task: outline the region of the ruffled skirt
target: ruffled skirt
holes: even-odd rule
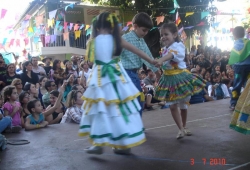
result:
[[[200,76],[193,74],[190,73],[186,71],[182,71],[181,73],[172,75],[163,75],[160,80],[158,85],[156,88],[155,98],[162,101],[166,101],[167,103],[172,104],[179,103],[179,101],[182,101],[186,99],[189,101],[190,97],[194,94],[198,93],[205,87],[206,83]]]
[[[80,124],[79,135],[82,136],[88,135],[92,144],[96,146],[111,146],[117,148],[124,149],[133,147],[143,143],[146,139],[143,130],[142,120],[139,113],[141,108],[137,98],[140,94],[140,93],[133,83],[120,63],[111,64],[112,68],[105,72],[102,65],[94,65],[90,76],[87,83],[88,87],[82,98],[84,100],[83,107],[84,112]],[[117,71],[112,71],[114,67]]]
[[[239,98],[235,107],[234,114],[233,112],[232,118],[230,124],[230,128],[233,129],[238,132],[245,134],[250,134],[250,79],[249,79],[246,86],[244,90],[241,94]]]

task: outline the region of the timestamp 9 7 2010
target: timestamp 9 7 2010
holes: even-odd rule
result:
[[[190,165],[194,165],[197,163],[194,161],[200,161],[198,162],[202,161],[204,165],[208,165],[213,166],[220,165],[222,166],[226,164],[226,159],[224,158],[202,158],[201,160],[197,160],[196,158],[196,160],[193,158],[191,158],[190,161]]]

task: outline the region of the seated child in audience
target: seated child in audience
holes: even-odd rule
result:
[[[48,121],[50,125],[51,124],[56,124],[61,122],[63,116],[66,111],[66,108],[62,102],[60,100],[60,103],[58,107],[57,107],[53,113],[47,116],[45,116],[46,121]],[[51,105],[50,105],[45,109],[48,110],[54,106],[59,97],[59,92],[60,91],[54,90],[50,92],[50,99]]]
[[[157,105],[161,106],[162,110],[164,108],[165,104],[165,102],[163,101],[158,100],[154,98],[155,92],[155,90],[153,86],[149,85],[145,87],[147,88],[146,96],[146,100],[145,109],[152,110],[153,110],[153,106]]]
[[[0,95],[0,134],[5,131],[7,131],[7,130],[11,132],[11,117],[8,116],[4,116],[4,113],[2,109],[3,102],[2,95]]]
[[[17,101],[18,96],[17,91],[15,87],[16,86],[6,86],[3,90],[4,103],[3,108],[5,117],[6,116],[10,116],[12,119],[12,128],[14,128],[16,132],[20,131],[22,129],[21,126],[21,116],[22,108],[20,103],[18,102]]]
[[[81,107],[82,107],[83,101],[81,98],[83,94],[81,91],[74,90],[69,93],[67,98],[66,105],[69,108],[66,111],[66,112],[62,118],[61,123],[67,123],[71,122],[79,124],[80,123],[83,111]]]
[[[31,114],[28,116],[27,117],[25,123],[25,130],[32,130],[41,128],[45,127],[49,124],[46,120],[45,122],[45,117],[46,117],[50,115],[59,107],[60,107],[60,103],[62,98],[62,95],[64,91],[64,84],[60,89],[60,93],[53,107],[52,107],[48,109],[44,112],[41,111],[43,111],[43,107],[41,104],[40,100],[35,100],[29,101],[28,105],[27,103],[27,107],[28,109]]]
[[[208,93],[210,97],[214,97],[215,100],[221,100],[219,99],[229,98],[230,96],[227,86],[225,84],[221,83],[221,76],[219,74],[215,73],[212,76],[212,84],[214,85],[209,85],[208,88]]]

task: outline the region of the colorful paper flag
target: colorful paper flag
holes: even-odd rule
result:
[[[179,4],[178,4],[177,0],[173,0],[174,2],[174,8],[180,8]]]
[[[69,40],[69,32],[66,32],[64,33],[63,34],[64,41]]]
[[[68,22],[64,22],[64,30],[68,29],[67,28]]]
[[[29,39],[27,38],[24,39],[25,46],[27,46],[29,43]]]
[[[179,25],[181,21],[178,11],[177,10],[176,17],[176,21],[175,22],[177,26]]]
[[[36,45],[39,41],[39,37],[34,37],[33,40],[33,41]]]
[[[56,28],[57,29],[61,21],[56,21],[55,29]]]
[[[65,8],[65,11],[67,11],[68,7],[69,7],[73,9],[74,8],[74,4],[69,4],[71,5],[67,5]]]
[[[164,21],[165,17],[164,16],[160,16],[156,18],[157,24],[158,25],[162,22]]]
[[[129,21],[128,23],[127,21],[127,26],[134,24],[131,22],[133,21]]]
[[[20,39],[16,39],[16,46],[19,46],[20,48]]]
[[[210,14],[208,11],[204,11],[206,12],[201,12],[201,19],[205,18],[206,17]]]
[[[54,11],[49,12],[49,19],[51,19],[55,18],[55,16],[57,12],[57,10],[52,10]]]
[[[90,29],[90,25],[86,25],[85,29],[86,31],[89,27]]]
[[[91,29],[89,29],[91,28],[87,29],[86,33],[86,37],[87,36],[91,34]]]
[[[176,10],[177,9],[173,9],[173,10],[168,13],[174,14]]]
[[[32,15],[27,15],[29,14],[26,15],[24,20],[30,20],[31,16]]]
[[[47,22],[47,26],[49,27],[53,27],[52,20],[48,19]]]
[[[127,26],[126,26],[122,29],[122,31],[126,31],[130,28]]]
[[[70,23],[70,28],[69,29],[71,30],[73,26],[73,23]]]
[[[84,28],[85,25],[83,23],[80,28],[80,30]]]
[[[186,17],[190,16],[194,14],[194,12],[186,12],[185,18]]]
[[[50,42],[52,43],[56,41],[56,35],[51,35],[50,38]]]
[[[76,31],[74,32],[75,34],[75,39],[80,38],[81,32],[81,30]]]
[[[6,9],[2,9],[1,11],[1,15],[0,19],[3,19],[5,16],[7,12],[7,10]]]
[[[29,33],[33,33],[34,32],[31,26],[30,28],[29,26],[28,31]]]
[[[39,27],[43,22],[43,15],[40,15],[36,17],[35,20],[36,26]]]
[[[78,30],[79,28],[78,24],[75,24],[74,27],[74,31]]]
[[[45,42],[46,44],[50,42],[50,37],[51,39],[50,35],[46,35],[48,36],[45,36]]]
[[[4,47],[7,41],[7,38],[4,38],[2,44]]]

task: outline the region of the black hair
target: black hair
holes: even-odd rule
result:
[[[55,59],[53,63],[53,67],[52,65],[53,70],[56,70],[57,68],[57,64],[62,61],[59,61],[61,60]]]
[[[59,95],[59,91],[55,90],[51,91],[50,94],[52,94],[54,96],[58,97]]]
[[[176,32],[177,36],[175,39],[175,42],[180,42],[181,41],[179,36],[178,33],[178,29],[175,23],[171,22],[167,23],[164,23],[161,27],[161,29],[167,29],[173,34],[175,34]]]
[[[21,94],[19,96],[19,101],[22,105],[23,103],[22,102],[25,97],[26,94],[30,95],[29,94],[29,93],[25,91],[21,92]]]
[[[42,76],[41,78],[40,76],[39,83],[41,83],[42,82],[44,78],[48,78],[46,76]]]
[[[23,66],[23,73],[27,74],[25,73],[27,73],[26,68],[30,63],[32,66],[32,62],[31,61],[27,61],[25,62],[24,62],[22,66]]]
[[[64,60],[63,63],[65,66],[66,64],[69,60]]]
[[[139,28],[140,27],[144,27],[150,29],[154,28],[153,27],[153,23],[152,20],[148,14],[144,12],[141,12],[137,14],[133,17],[132,22],[133,24],[137,24]]]
[[[233,33],[234,37],[237,38],[244,38],[245,34],[245,30],[244,27],[240,26],[238,26],[234,28]]]
[[[36,99],[34,100],[32,100],[28,102],[27,107],[27,108],[32,115],[32,112],[33,114],[32,109],[35,108],[35,104],[38,102],[39,102],[41,101]]]
[[[77,94],[80,93],[82,94],[82,92],[77,90],[73,90],[68,94],[66,102],[66,106],[69,108],[75,105],[74,104],[74,103],[77,99]]]
[[[54,81],[47,81],[45,84],[45,88],[48,92],[48,88],[51,87],[51,83]]]
[[[92,29],[92,38],[94,38],[98,36],[98,30],[103,29],[110,30],[110,34],[112,34],[115,42],[114,41],[115,48],[113,56],[119,56],[122,51],[121,42],[121,38],[120,31],[119,22],[117,18],[108,12],[103,12],[94,19],[92,23],[93,24]],[[111,22],[107,20],[110,15],[111,15],[112,19],[112,21],[114,25],[112,26]]]
[[[7,65],[6,70],[8,76],[9,74],[8,70],[9,66],[13,65],[15,70],[16,67],[14,63],[11,63]],[[15,72],[14,72],[15,74],[17,73]]]
[[[30,90],[32,83],[28,83],[24,85],[23,90],[27,92]]]
[[[222,79],[221,82],[222,83],[226,85],[228,85],[230,83],[230,79]]]

